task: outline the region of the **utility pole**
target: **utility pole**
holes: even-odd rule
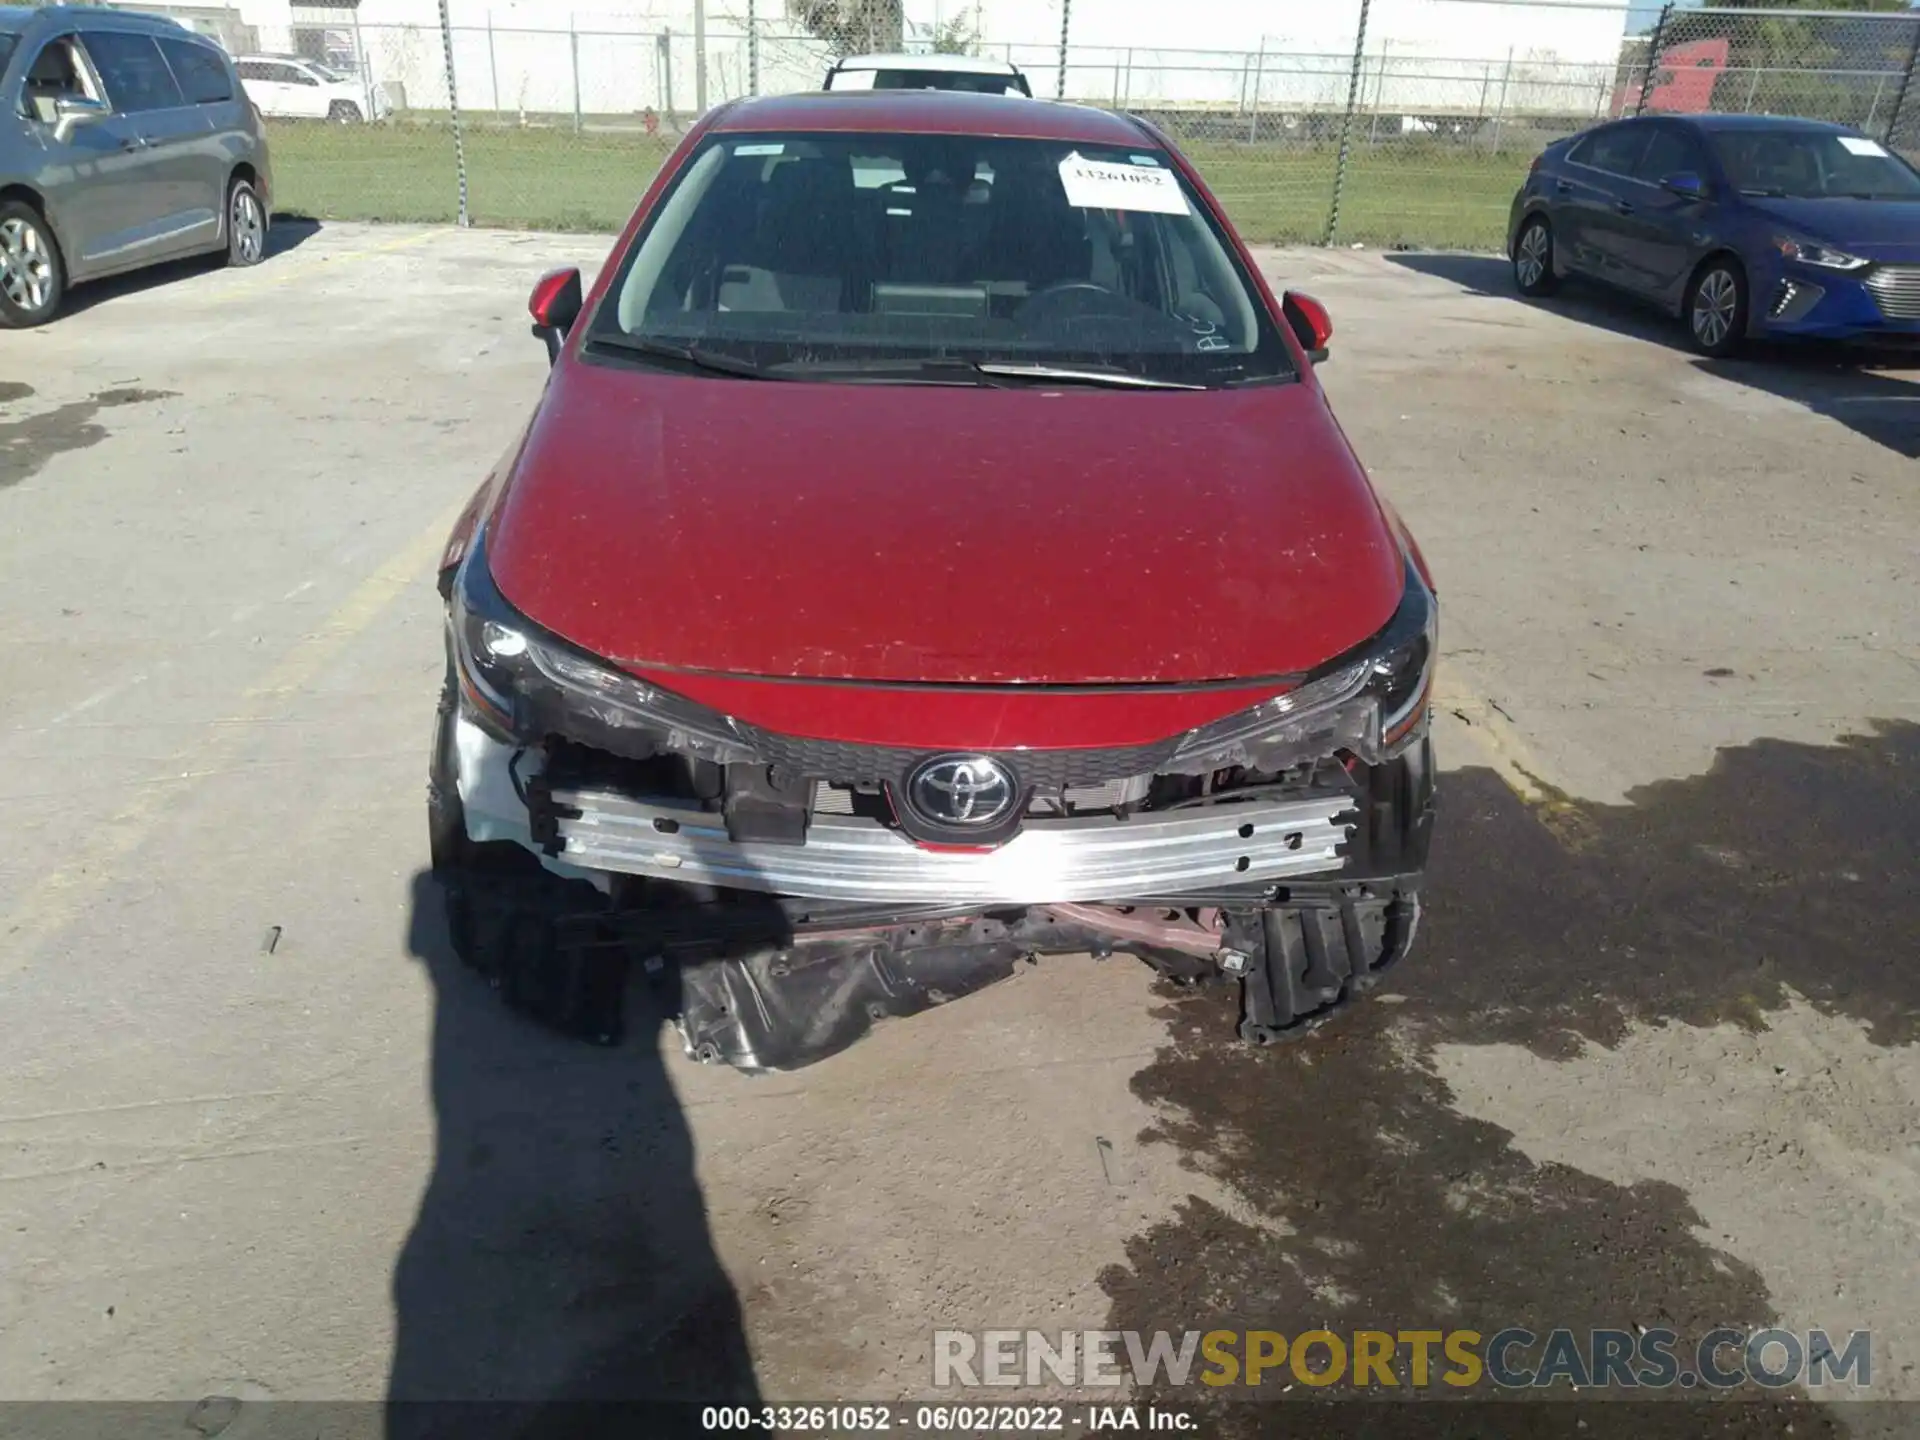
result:
[[[708,107],[707,94],[706,17],[706,0],[693,0],[693,15],[695,59],[695,97],[697,114],[704,114]]]

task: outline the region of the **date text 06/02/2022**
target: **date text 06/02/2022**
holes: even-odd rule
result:
[[[813,1405],[711,1406],[701,1410],[701,1429],[712,1433],[766,1431],[784,1434],[842,1434],[887,1431],[928,1434],[1047,1434],[1067,1431],[1189,1433],[1197,1431],[1198,1421],[1185,1411],[1154,1405],[967,1404],[875,1405]]]

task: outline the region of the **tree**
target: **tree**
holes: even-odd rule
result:
[[[933,36],[932,49],[936,54],[969,55],[977,52],[979,37],[976,11],[972,17],[964,11],[939,27]]]
[[[904,43],[904,17],[902,0],[789,0],[789,15],[811,32],[830,44],[838,55],[900,51]]]

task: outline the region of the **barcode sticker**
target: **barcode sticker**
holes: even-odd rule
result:
[[[1192,213],[1177,178],[1170,170],[1129,164],[1124,165],[1087,160],[1075,152],[1060,161],[1059,171],[1069,204],[1079,208],[1185,215]]]

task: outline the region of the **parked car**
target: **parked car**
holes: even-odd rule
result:
[[[1508,251],[1518,289],[1530,296],[1548,295],[1565,276],[1589,277],[1653,301],[1684,320],[1697,350],[1726,357],[1752,337],[1795,337],[1843,341],[1920,342],[1920,172],[1881,143],[1855,130],[1830,123],[1768,116],[1692,115],[1633,118],[1554,143],[1538,156],[1511,206]]]
[[[244,55],[235,58],[234,65],[251,99],[265,116],[277,119],[314,119],[346,124],[385,119],[393,112],[385,89],[313,59],[287,55]]]
[[[0,327],[41,324],[56,314],[68,285],[193,254],[224,251],[231,265],[253,265],[263,258],[270,216],[271,172],[266,137],[222,50],[170,20],[107,9],[51,7],[0,12],[0,225]]]
[[[827,73],[822,90],[863,90],[934,89],[967,91],[980,93],[1031,96],[1032,92],[1026,76],[1010,62],[960,55],[938,54],[871,54],[843,58]]]
[[[517,1005],[571,1031],[612,1039],[624,965],[637,958],[667,981],[689,1053],[751,1069],[799,1066],[850,1043],[874,1022],[970,993],[1038,953],[1130,951],[1177,978],[1238,983],[1244,1038],[1263,1043],[1313,1023],[1404,954],[1414,933],[1434,799],[1427,717],[1438,617],[1432,581],[1411,536],[1369,483],[1314,374],[1332,327],[1308,296],[1274,298],[1213,197],[1164,133],[1135,117],[1023,98],[924,92],[738,100],[703,117],[663,166],[590,291],[572,268],[542,278],[529,305],[555,366],[526,428],[457,522],[442,568],[449,661],[430,766],[429,832],[455,946]],[[862,186],[855,166],[877,158],[911,185]]]

